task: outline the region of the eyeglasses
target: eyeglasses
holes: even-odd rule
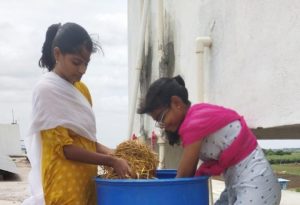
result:
[[[158,119],[161,119],[155,122],[155,126],[161,129],[163,129],[165,126],[164,119],[166,115],[166,114],[169,110],[169,108],[167,108],[163,111],[162,112],[160,115],[160,118]]]

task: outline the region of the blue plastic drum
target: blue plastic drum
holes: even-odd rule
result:
[[[208,177],[202,176],[203,177],[181,178],[174,178],[176,175],[176,170],[157,170],[157,179],[106,179],[96,178],[97,199],[98,205],[170,205],[209,205],[208,182]]]

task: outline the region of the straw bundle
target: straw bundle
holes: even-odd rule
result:
[[[155,177],[155,171],[157,167],[158,163],[158,159],[157,154],[152,151],[151,148],[144,144],[139,142],[138,140],[128,140],[118,145],[115,151],[114,156],[127,160],[128,163],[132,170],[132,173],[136,176],[132,176],[133,179],[150,179]],[[108,179],[115,179],[119,178],[117,174],[114,172],[113,168],[105,166],[101,166],[104,172],[100,177]]]

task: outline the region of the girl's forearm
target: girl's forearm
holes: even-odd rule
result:
[[[80,147],[73,145],[66,145],[63,147],[63,151],[66,159],[84,163],[100,165],[113,166],[115,159],[114,157],[109,155],[95,152],[91,152]]]
[[[179,164],[177,172],[177,178],[186,177],[193,177],[196,170],[199,159],[199,155],[201,144],[201,140],[198,141],[197,141],[192,144],[185,146],[185,149],[184,147],[182,158]]]
[[[96,150],[98,153],[107,154],[113,154],[114,152],[114,150],[107,147],[97,142],[96,149]]]

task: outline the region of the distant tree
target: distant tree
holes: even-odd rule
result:
[[[266,149],[268,150],[265,149],[264,151],[265,155],[270,156],[268,155],[273,155],[276,153],[271,149]]]
[[[275,155],[291,155],[292,152],[288,151],[281,150],[277,150],[275,153]]]
[[[277,150],[267,149],[263,149],[263,153],[264,151],[265,155],[269,156],[272,155],[282,155],[280,156],[285,155],[291,155],[292,153],[291,151]]]

